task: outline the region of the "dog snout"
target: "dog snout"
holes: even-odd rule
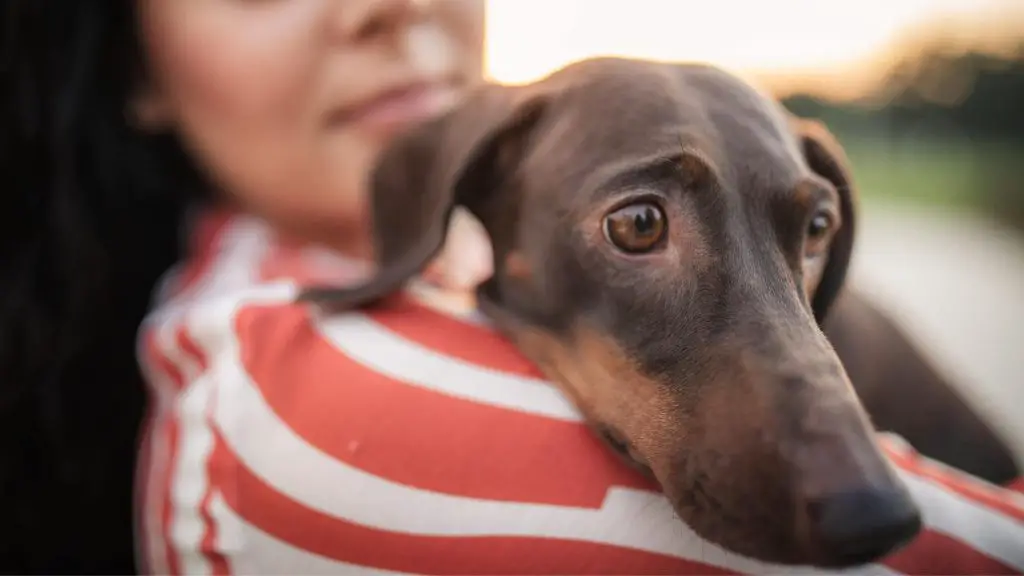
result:
[[[806,398],[807,413],[802,426],[796,426],[796,434],[788,440],[796,447],[791,462],[795,465],[798,511],[806,528],[805,540],[815,564],[825,567],[850,567],[878,560],[910,541],[921,529],[920,511],[907,489],[874,442],[874,432],[855,397],[847,396],[848,384],[841,378],[813,394],[818,398]]]
[[[764,356],[756,365],[761,373],[772,374],[759,389],[772,398],[779,454],[793,481],[798,526],[796,536],[811,563],[823,567],[850,567],[876,561],[910,541],[921,529],[920,512],[905,486],[877,445],[874,431],[840,363],[826,343],[810,334],[799,347],[786,347],[776,358],[776,370]]]
[[[865,564],[883,557],[905,545],[917,535],[922,525],[919,510],[906,491],[894,488],[864,488],[831,494],[807,503],[806,513],[811,534],[817,545],[820,565],[832,567],[847,567]]]

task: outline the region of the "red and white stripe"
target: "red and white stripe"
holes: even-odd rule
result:
[[[451,303],[438,304],[428,289],[418,289],[399,297],[389,306],[326,318],[291,303],[298,285],[312,278],[352,279],[366,273],[365,267],[277,243],[271,233],[252,219],[220,218],[201,259],[167,291],[168,299],[142,328],[139,356],[151,384],[153,398],[140,471],[140,536],[149,571],[194,574],[260,573],[447,573],[821,573],[817,570],[765,565],[711,545],[678,520],[656,487],[620,464],[586,429],[578,413],[532,366],[479,319]],[[923,508],[927,530],[916,542],[884,562],[854,571],[866,574],[918,573],[1017,574],[1024,572],[1024,505],[1011,493],[938,467],[891,441],[885,446]]]

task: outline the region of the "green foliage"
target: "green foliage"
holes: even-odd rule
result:
[[[978,53],[950,54],[937,45],[896,65],[876,94],[860,102],[834,103],[808,95],[793,95],[783,102],[795,115],[822,119],[845,145],[863,194],[868,198],[950,205],[992,213],[1024,229],[1024,49],[1007,59]]]

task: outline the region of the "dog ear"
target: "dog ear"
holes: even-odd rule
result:
[[[455,110],[415,129],[389,146],[379,159],[371,179],[371,207],[377,269],[375,276],[365,284],[348,288],[316,287],[305,290],[299,300],[320,303],[343,309],[363,306],[397,291],[409,278],[422,271],[442,247],[453,210],[458,205],[464,206],[478,218],[493,236],[493,219],[512,215],[495,207],[495,201],[505,191],[504,150],[536,123],[541,107],[540,100],[526,101],[515,88],[487,85],[473,94]]]
[[[810,169],[833,184],[839,193],[842,224],[832,242],[823,274],[811,301],[814,315],[820,326],[842,289],[851,260],[855,236],[858,196],[844,151],[836,139],[822,123],[813,120],[797,119],[795,123],[803,154]]]

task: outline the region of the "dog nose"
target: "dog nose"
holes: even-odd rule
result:
[[[827,564],[838,567],[860,565],[879,559],[912,540],[920,531],[922,523],[918,508],[906,492],[892,488],[880,489],[869,489],[865,488],[831,495],[811,503],[808,512],[813,533]]]

